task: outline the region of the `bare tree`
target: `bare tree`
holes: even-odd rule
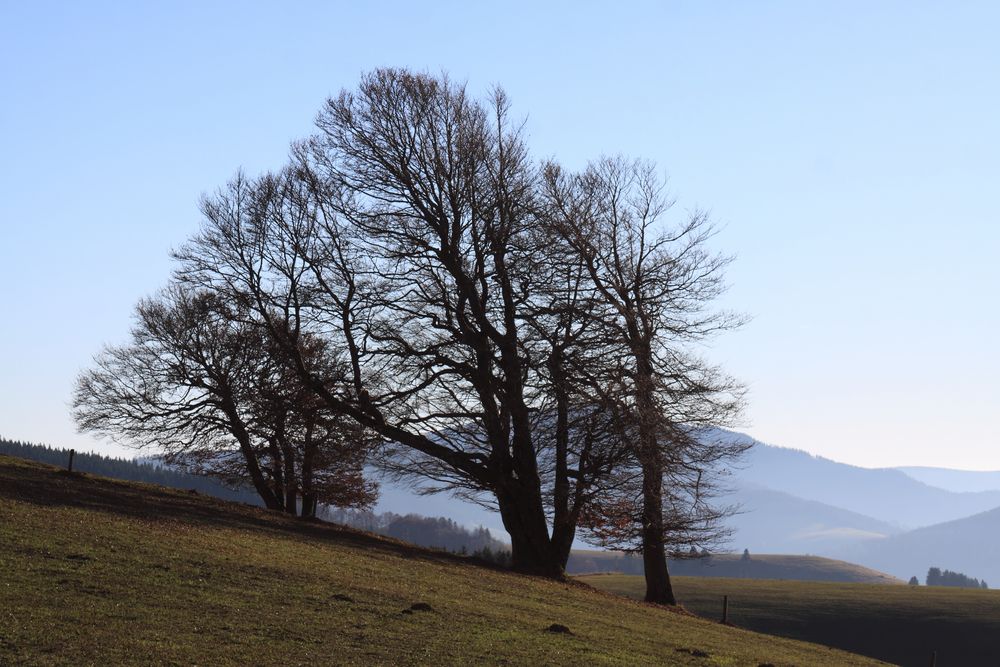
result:
[[[276,354],[333,414],[350,418],[380,437],[379,462],[389,473],[418,482],[424,491],[447,491],[498,509],[511,539],[513,566],[520,571],[560,578],[579,519],[600,494],[629,487],[619,468],[643,460],[640,470],[662,481],[647,493],[661,510],[649,534],[662,535],[663,433],[682,433],[663,424],[713,423],[733,410],[737,401],[724,401],[720,374],[663,340],[692,340],[730,323],[724,318],[698,317],[684,308],[710,300],[714,277],[694,275],[725,262],[693,258],[704,242],[697,225],[649,247],[624,247],[641,266],[640,308],[624,303],[613,281],[628,281],[624,265],[618,276],[604,267],[609,218],[605,209],[611,190],[595,171],[570,182],[539,178],[502,90],[479,102],[450,79],[386,68],[365,76],[358,88],[329,100],[318,116],[316,135],[294,146],[291,164],[280,172],[252,180],[241,175],[203,203],[203,230],[177,253],[179,279],[251,310],[280,352]],[[334,368],[347,370],[344,382],[306,355],[310,340],[321,340]],[[633,424],[648,422],[642,446],[632,444]],[[673,332],[674,318],[686,325],[687,337]],[[682,253],[684,240],[693,241],[691,255]],[[634,230],[645,235],[645,221]]]
[[[235,483],[250,482],[268,508],[296,513],[298,495],[302,495],[302,516],[313,516],[318,501],[351,507],[366,507],[375,500],[375,488],[361,476],[367,448],[354,423],[345,424],[321,405],[275,360],[266,332],[248,320],[246,312],[223,301],[216,294],[172,285],[156,297],[139,302],[130,343],[105,349],[96,359],[95,367],[80,375],[74,395],[74,415],[81,430],[107,436],[128,445],[162,452],[167,461],[196,472],[218,476]],[[322,363],[322,345],[315,345],[306,353],[316,363]]]
[[[707,250],[707,243],[713,231],[706,216],[696,213],[674,228],[663,228],[663,216],[671,206],[651,165],[617,158],[600,160],[578,176],[566,175],[554,163],[545,170],[545,184],[552,224],[580,257],[594,288],[608,308],[591,310],[605,336],[598,347],[620,364],[622,430],[631,435],[634,466],[621,466],[616,472],[618,493],[604,494],[588,511],[589,526],[603,543],[632,544],[636,536],[640,538],[647,586],[646,601],[675,604],[666,563],[669,542],[684,543],[703,530],[708,532],[717,514],[705,501],[710,486],[707,478],[719,464],[742,453],[742,447],[700,438],[699,427],[726,423],[738,413],[743,396],[740,385],[693,353],[693,345],[740,323],[739,318],[710,306],[724,288],[723,272],[728,260]]]

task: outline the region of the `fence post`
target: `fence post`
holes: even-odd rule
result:
[[[68,467],[67,468],[68,472],[73,472],[73,462],[75,453],[75,449],[71,449],[69,453]]]
[[[937,652],[932,650],[930,662],[930,667],[936,667],[936,662]]]
[[[722,623],[727,625],[728,621],[728,606],[729,608],[728,599],[728,595],[724,595],[723,600],[723,604]]]

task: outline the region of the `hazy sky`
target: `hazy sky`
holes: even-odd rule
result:
[[[538,3],[269,3],[0,2],[0,435],[117,454],[122,450],[76,435],[67,410],[74,378],[103,344],[126,339],[133,303],[163,284],[171,270],[167,254],[197,227],[197,197],[223,183],[239,166],[254,172],[281,166],[290,140],[305,136],[322,101],[378,65],[451,72],[477,92],[501,83],[525,118],[535,154],[578,166],[601,154],[621,152],[656,160],[670,177],[679,212],[701,206],[724,227],[715,247],[737,255],[725,304],[754,316],[751,325],[715,343],[708,353],[752,387],[744,430],[760,439],[865,466],[916,464],[1000,470],[999,385],[1000,196],[1000,12],[996,3],[840,2],[667,3]]]

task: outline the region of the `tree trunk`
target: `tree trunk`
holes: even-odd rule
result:
[[[224,397],[222,406],[228,420],[231,431],[237,440],[253,485],[255,489],[267,508],[273,510],[281,510],[281,500],[274,492],[265,479],[257,456],[253,449],[249,433],[241,419],[233,401],[228,397]]]
[[[304,493],[301,498],[301,509],[300,516],[304,518],[316,518],[317,502],[315,495],[311,494],[306,494]]]
[[[643,476],[642,545],[646,590],[645,601],[659,604],[676,605],[667,566],[663,516],[662,491],[664,472],[658,437],[660,419],[654,399],[653,391],[655,386],[652,362],[652,353],[647,341],[635,351],[637,364],[636,393],[635,397],[639,420],[639,455]]]
[[[285,485],[283,473],[282,459],[281,450],[273,438],[269,440],[268,447],[271,458],[271,466],[272,481],[274,489],[274,494],[279,504],[278,509],[286,512],[285,493]]]
[[[643,558],[646,587],[645,601],[667,605],[676,605],[676,599],[673,592],[666,560],[666,546],[664,541],[662,507],[662,470],[659,464],[643,465]]]
[[[567,390],[561,349],[557,347],[553,351],[549,361],[556,401],[555,452],[555,473],[553,497],[553,516],[552,543],[558,563],[565,569],[576,530],[577,514],[570,506],[570,489],[568,465],[569,421],[569,399]]]
[[[286,441],[282,445],[282,452],[284,461],[285,507],[285,512],[292,515],[297,514],[297,490],[295,468],[295,458],[293,449]]]
[[[531,493],[522,487],[509,487],[496,493],[504,526],[511,538],[512,556],[512,567],[516,572],[561,580],[565,579],[565,572],[558,559],[550,539],[540,496],[533,498]]]
[[[303,456],[300,474],[301,482],[301,510],[300,515],[304,518],[314,518],[316,513],[316,501],[313,486],[313,463],[316,447],[312,439],[312,426],[307,426],[303,447]]]

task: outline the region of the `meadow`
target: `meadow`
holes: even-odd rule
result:
[[[690,577],[674,577],[674,585],[680,602],[686,609],[708,619],[720,619],[724,595],[729,597],[729,621],[736,626],[770,634],[824,644],[902,665],[929,665],[932,653],[937,652],[937,666],[997,665],[1000,661],[1000,591],[918,586]],[[603,590],[637,598],[643,594],[643,579],[633,575],[601,574],[578,577],[583,581]]]
[[[475,561],[320,522],[307,521],[183,491],[64,472],[42,464],[0,456],[0,665],[339,665],[343,664],[648,665],[870,665],[871,659],[800,641],[771,637],[602,592],[578,582],[558,582],[510,574]],[[551,632],[552,624],[564,625],[570,632]]]

